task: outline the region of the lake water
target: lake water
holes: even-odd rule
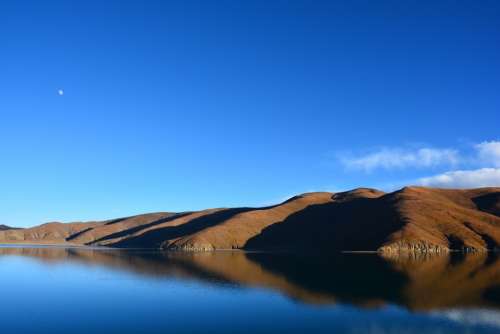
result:
[[[306,255],[230,252],[199,253],[189,254],[131,250],[99,250],[40,247],[0,247],[0,324],[3,333],[308,333],[500,333],[500,261],[495,254],[383,260],[375,254],[349,254],[325,257]]]

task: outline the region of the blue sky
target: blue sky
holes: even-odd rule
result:
[[[408,184],[454,187],[500,185],[500,5],[499,1],[110,1],[45,1],[3,1],[0,5],[0,155],[0,223],[26,226],[48,221],[70,221],[108,218],[153,211],[178,211],[210,207],[270,204],[297,193],[315,190],[342,190],[365,185],[390,190]]]

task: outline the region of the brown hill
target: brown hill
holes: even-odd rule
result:
[[[315,205],[288,217],[283,223],[271,226],[247,243],[248,248],[269,248],[280,249],[292,244],[302,248],[353,250],[380,250],[386,252],[415,251],[438,252],[453,249],[483,250],[497,248],[500,243],[500,217],[493,212],[499,201],[500,188],[488,188],[468,190],[450,190],[415,187],[407,187],[398,191],[380,196],[355,196],[357,191],[337,194],[333,196],[334,202],[319,205]],[[492,205],[491,197],[497,200]]]
[[[0,242],[23,243],[67,243],[81,245],[139,248],[159,248],[190,251],[224,249],[327,251],[352,250],[379,250],[387,254],[411,251],[426,252],[446,252],[451,249],[477,251],[498,248],[500,244],[500,188],[486,188],[466,190],[451,190],[416,187],[407,187],[398,191],[386,194],[378,190],[362,188],[340,193],[309,193],[294,197],[278,205],[261,208],[223,208],[181,213],[154,213],[99,222],[77,223],[50,223],[27,229],[0,231]]]

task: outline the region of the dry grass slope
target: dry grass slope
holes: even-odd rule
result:
[[[199,251],[222,249],[293,250],[309,251],[378,250],[389,255],[410,252],[441,253],[452,250],[483,251],[500,247],[500,188],[486,188],[466,190],[451,190],[416,187],[408,187],[388,194],[374,189],[361,188],[335,194],[326,192],[308,193],[297,196],[277,205],[260,208],[222,208],[180,213],[159,212],[105,221],[78,223],[50,223],[26,229],[10,229],[0,228],[0,243],[67,244],[137,248],[160,248],[172,250]]]

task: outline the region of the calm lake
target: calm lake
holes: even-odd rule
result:
[[[2,332],[9,333],[297,333],[500,333],[500,261],[495,254],[442,256],[426,258],[384,259],[374,254],[349,254],[325,257],[306,255],[230,252],[197,253],[189,254],[150,251],[36,247],[7,247],[0,247],[0,316]]]

